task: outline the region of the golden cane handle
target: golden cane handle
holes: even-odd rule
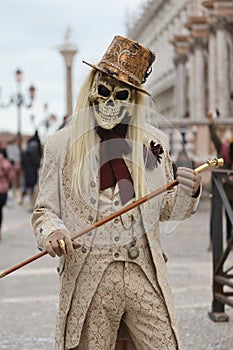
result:
[[[207,169],[210,168],[215,168],[222,167],[224,165],[224,161],[223,158],[215,158],[207,160],[207,162],[196,168],[195,171],[199,172],[198,173],[202,172]]]

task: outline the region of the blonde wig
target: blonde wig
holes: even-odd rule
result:
[[[94,68],[89,74],[84,82],[79,94],[77,102],[75,114],[73,122],[74,124],[72,129],[71,160],[73,165],[72,184],[72,189],[79,199],[83,192],[88,193],[91,179],[98,169],[94,169],[96,150],[98,153],[99,147],[95,130],[95,121],[89,99],[92,83],[96,73]],[[143,155],[144,126],[145,118],[142,114],[145,110],[145,99],[142,93],[134,90],[135,94],[135,104],[133,107],[132,117],[128,128],[126,137],[130,142],[132,146],[132,175],[136,199],[148,194],[145,178],[145,169]]]

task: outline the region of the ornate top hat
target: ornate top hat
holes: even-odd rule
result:
[[[119,36],[115,36],[113,40],[105,53],[99,63],[95,64],[91,64],[85,61],[82,62],[92,67],[107,74],[118,80],[123,82],[130,86],[135,88],[141,92],[150,95],[150,94],[140,86],[144,83],[152,70],[151,66],[155,59],[155,55],[148,49],[144,47],[137,42],[125,37]]]

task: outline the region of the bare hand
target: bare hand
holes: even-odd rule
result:
[[[189,168],[183,167],[179,167],[177,170],[177,179],[179,183],[179,186],[191,196],[195,195],[197,192],[201,184],[201,175],[194,170]]]
[[[63,255],[66,256],[70,256],[74,253],[74,249],[75,249],[81,246],[81,243],[80,243],[76,241],[72,241],[70,236],[65,231],[61,230],[56,230],[58,231],[55,231],[46,238],[46,243],[45,247],[48,254],[52,256],[52,257],[59,256],[59,257]]]
[[[213,113],[210,111],[208,111],[207,114],[207,116],[209,124],[212,124],[213,122]]]

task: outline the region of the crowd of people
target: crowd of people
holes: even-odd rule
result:
[[[15,136],[10,138],[4,142],[0,137],[0,241],[2,237],[1,230],[3,215],[3,209],[7,204],[11,205],[12,201],[20,205],[22,205],[26,200],[30,205],[30,211],[33,210],[36,198],[37,190],[38,190],[39,170],[41,163],[43,150],[43,146],[37,128],[32,136],[28,136],[19,147],[19,137]],[[61,124],[56,128],[59,130],[66,126],[69,121],[68,115],[64,115]]]
[[[1,153],[0,154],[0,241],[2,237],[1,229],[2,227],[3,213],[3,209],[6,204],[7,200],[7,197],[9,189],[12,185],[14,177],[14,172],[13,167],[9,160]]]
[[[34,134],[27,141],[25,147],[20,148],[18,142],[18,137],[9,140],[5,146],[0,142],[0,240],[2,237],[1,231],[3,216],[3,207],[12,199],[19,204],[23,204],[24,199],[26,195],[29,196],[30,200],[31,210],[33,209],[35,201],[35,197],[37,189],[39,169],[42,155],[42,147],[38,133],[37,129]]]

